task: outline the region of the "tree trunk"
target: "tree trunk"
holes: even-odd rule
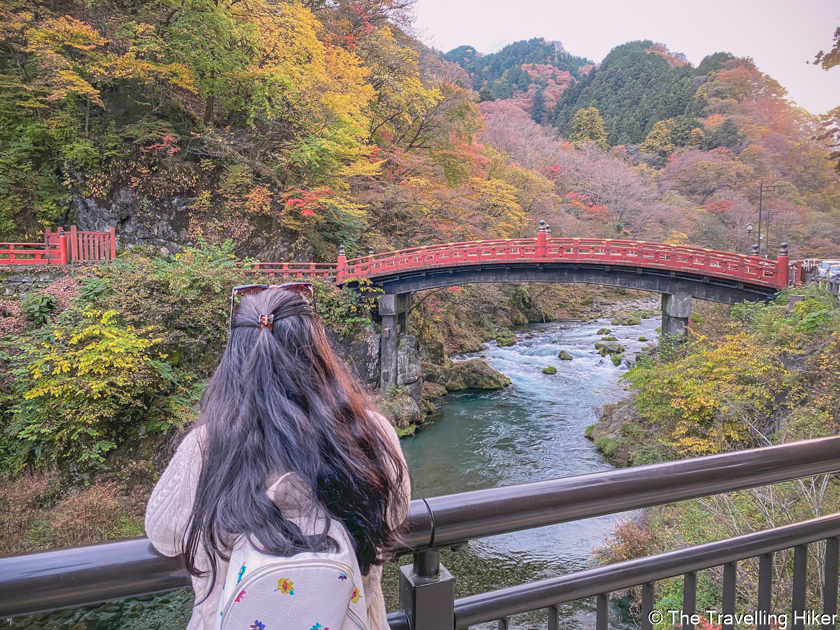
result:
[[[204,124],[212,124],[214,116],[214,111],[213,113],[214,105],[214,96],[210,96],[207,98],[204,119]]]
[[[89,122],[91,103],[90,98],[88,98],[87,101],[86,111],[85,118],[85,133],[88,133],[89,129]]]

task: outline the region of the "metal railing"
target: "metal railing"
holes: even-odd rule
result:
[[[400,609],[387,618],[393,630],[451,630],[498,619],[533,610],[549,608],[549,628],[557,630],[557,604],[597,595],[597,630],[606,630],[607,597],[611,591],[642,585],[642,630],[651,629],[645,613],[652,609],[654,581],[685,574],[685,610],[693,610],[697,571],[716,566],[724,566],[723,613],[735,609],[735,562],[760,555],[758,610],[769,610],[771,553],[795,547],[792,610],[802,610],[805,595],[806,545],[828,539],[825,567],[824,612],[836,613],[840,515],[832,515],[797,524],[681,550],[454,600],[453,578],[439,563],[439,550],[473,539],[598,516],[840,471],[840,436],[720,455],[430,498],[411,502],[403,546],[397,552],[414,554],[414,564],[400,568]],[[190,585],[179,559],[160,556],[145,538],[0,558],[0,619],[166,591]]]

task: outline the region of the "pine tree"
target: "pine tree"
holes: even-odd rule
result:
[[[537,91],[532,101],[531,117],[534,122],[541,125],[543,121],[544,97],[543,88],[537,89]]]

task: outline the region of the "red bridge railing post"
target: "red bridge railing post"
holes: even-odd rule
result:
[[[779,254],[777,258],[777,269],[779,276],[779,280],[782,288],[786,288],[789,283],[789,271],[790,273],[789,265],[788,244],[785,242],[781,244]]]
[[[346,271],[346,260],[345,249],[343,245],[340,245],[338,250],[337,263],[336,284],[340,284],[343,282]]]
[[[546,223],[544,220],[540,220],[540,225],[537,236],[536,251],[537,258],[545,258],[546,254],[547,239],[546,230]]]

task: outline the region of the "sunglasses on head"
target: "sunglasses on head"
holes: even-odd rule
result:
[[[314,288],[313,284],[309,282],[293,282],[280,285],[264,285],[256,284],[236,286],[232,289],[231,300],[229,324],[229,329],[232,329],[232,318],[237,296],[242,296],[250,294],[258,293],[265,290],[284,290],[301,295],[311,303],[313,310],[317,313]]]

